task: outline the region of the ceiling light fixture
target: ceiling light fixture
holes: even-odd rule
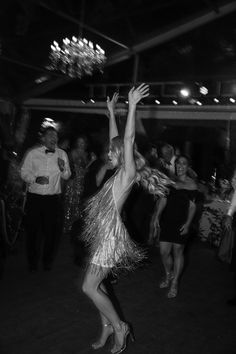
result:
[[[183,87],[180,91],[181,96],[185,97],[189,97],[190,95],[190,91],[188,89],[184,88]]]
[[[203,86],[200,86],[199,91],[202,95],[207,95],[208,94],[208,90],[207,87]]]
[[[103,72],[103,70],[106,60],[105,52],[100,46],[96,44],[95,49],[93,43],[89,41],[85,38],[77,37],[73,36],[71,40],[67,38],[63,39],[62,48],[55,40],[51,46],[51,51],[49,57],[50,63],[46,68],[50,70],[60,71],[65,74],[73,78],[80,78],[85,75],[92,75],[94,71],[98,71]]]
[[[202,103],[200,101],[196,101],[196,104],[200,106],[202,106]]]

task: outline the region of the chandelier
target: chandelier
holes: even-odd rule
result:
[[[95,49],[93,43],[85,38],[77,37],[73,36],[71,41],[67,38],[63,39],[62,47],[61,48],[55,40],[51,46],[51,51],[49,56],[50,62],[46,69],[60,71],[65,74],[73,78],[80,78],[84,75],[92,75],[94,71],[98,71],[103,72],[103,70],[106,60],[105,52],[100,46],[96,44]]]

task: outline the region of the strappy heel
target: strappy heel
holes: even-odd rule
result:
[[[100,339],[91,345],[94,350],[96,350],[102,348],[106,343],[108,339],[114,332],[114,330],[111,324],[110,323],[106,323],[104,324],[103,325],[103,331],[101,336]],[[107,329],[107,333],[106,333],[103,338],[103,333],[105,329]]]
[[[170,298],[175,298],[177,296],[178,292],[178,282],[172,282],[169,290],[167,294],[167,297]]]
[[[121,325],[121,330],[119,330],[119,332],[123,330],[124,332],[123,343],[119,349],[113,351],[113,348],[111,351],[112,354],[119,354],[123,352],[126,348],[128,343],[128,339],[130,336],[131,341],[134,342],[135,340],[134,333],[133,335],[133,330],[132,330],[130,325],[124,322],[122,322]]]
[[[165,278],[160,282],[159,287],[159,288],[164,289],[162,288],[167,288],[170,284],[170,283],[174,276],[172,272],[168,272],[170,273],[167,273]]]

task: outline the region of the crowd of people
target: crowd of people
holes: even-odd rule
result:
[[[148,256],[142,244],[158,247],[162,262],[164,275],[159,284],[160,288],[167,289],[167,297],[171,299],[177,297],[184,264],[185,245],[196,235],[210,242],[214,247],[219,247],[225,230],[233,230],[232,218],[236,208],[236,200],[235,177],[231,181],[221,176],[208,184],[199,181],[197,172],[191,167],[190,157],[168,143],[163,143],[160,149],[154,144],[150,145],[144,156],[139,153],[135,140],[135,114],[137,104],[150,94],[148,85],[143,84],[136,88],[132,88],[128,95],[128,114],[123,137],[119,136],[115,114],[116,104],[119,98],[118,92],[106,100],[109,118],[109,142],[104,142],[99,151],[92,151],[89,146],[89,141],[86,135],[78,135],[71,147],[58,144],[58,132],[52,125],[41,131],[39,144],[27,151],[21,165],[20,174],[27,187],[27,199],[25,209],[24,225],[26,237],[26,253],[30,272],[37,272],[41,261],[46,272],[52,269],[59,245],[61,236],[70,238],[75,248],[75,257],[80,265],[85,257],[85,274],[82,288],[84,292],[92,301],[100,314],[102,331],[99,340],[91,345],[95,349],[103,347],[110,336],[114,336],[114,345],[110,353],[117,354],[125,350],[128,338],[134,339],[131,326],[120,318],[114,307],[104,282],[105,278],[112,276],[116,278],[123,269],[131,270]],[[212,202],[220,201],[225,207],[219,218],[212,211]],[[214,236],[206,237],[206,219]],[[235,247],[230,261],[235,275]],[[229,303],[235,305],[236,301],[234,297]]]

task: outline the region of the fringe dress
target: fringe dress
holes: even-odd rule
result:
[[[85,223],[82,237],[89,248],[89,255],[88,264],[97,266],[94,268],[111,268],[112,273],[116,273],[121,269],[131,270],[145,258],[145,252],[135,243],[131,240],[127,230],[121,218],[114,195],[114,185],[119,172],[118,170],[106,183],[100,191],[88,200],[85,209]],[[135,181],[134,179],[129,186],[123,191],[119,199],[127,197]]]
[[[82,238],[87,245],[89,250],[88,265],[95,266],[93,271],[101,270],[108,267],[115,274],[120,270],[133,270],[146,256],[145,251],[138,246],[130,237],[126,228],[121,218],[117,205],[120,200],[122,205],[127,197],[136,179],[135,179],[124,189],[119,197],[119,200],[115,200],[114,189],[115,181],[121,170],[118,170],[104,185],[101,190],[87,201],[84,211],[84,225]],[[166,186],[169,182],[168,178],[157,170],[155,170],[155,177],[159,182],[155,194],[162,195],[163,191],[167,189]]]

